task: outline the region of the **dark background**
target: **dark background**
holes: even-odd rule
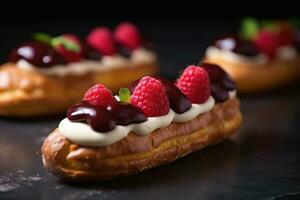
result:
[[[220,144],[192,154],[169,165],[156,168],[138,175],[119,179],[103,183],[74,185],[62,183],[43,169],[39,148],[44,138],[52,129],[56,127],[62,117],[30,120],[0,118],[0,199],[59,199],[63,200],[84,199],[264,199],[300,199],[300,182],[299,129],[300,109],[299,105],[300,99],[298,83],[292,84],[263,94],[249,95],[241,95],[244,123],[235,137]],[[61,4],[50,4],[55,8],[46,10],[33,8],[29,10],[23,9],[23,4],[14,2],[15,11],[1,17],[0,42],[0,62],[4,62],[11,48],[20,42],[29,39],[34,32],[45,32],[55,35],[68,32],[75,33],[83,37],[94,27],[101,25],[112,27],[124,20],[133,22],[156,43],[161,65],[161,74],[171,78],[176,78],[179,70],[190,64],[197,63],[201,60],[205,49],[213,39],[221,34],[233,32],[237,30],[241,16],[255,16],[259,18],[286,18],[298,15],[292,12],[286,14],[277,10],[270,6],[271,13],[266,14],[264,9],[250,13],[237,8],[228,10],[217,2],[212,5],[190,5],[186,7],[184,3],[171,3],[165,7],[152,5],[148,2],[139,2],[149,9],[126,8],[114,1],[119,10],[114,11],[114,7],[109,6],[99,3],[81,7],[84,3],[76,3],[77,7],[73,8],[60,7]],[[247,8],[258,5],[248,2],[243,2]],[[47,6],[50,2],[38,2]],[[89,12],[80,12],[87,7]],[[296,7],[290,6],[290,11]],[[4,6],[4,10],[11,10]]]

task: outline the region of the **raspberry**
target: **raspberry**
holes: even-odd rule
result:
[[[160,81],[156,79],[149,76],[144,76],[146,77],[143,77],[135,88],[132,95],[130,100],[132,105],[133,105],[139,108],[143,111],[146,116],[151,117],[166,115],[169,111],[169,103],[165,88],[164,87]]]
[[[254,41],[255,44],[259,49],[270,57],[272,58],[276,56],[277,50],[280,45],[280,39],[278,33],[273,32],[268,30],[262,30]]]
[[[114,41],[113,36],[111,32],[108,28],[103,27],[99,27],[91,31],[87,37],[87,43],[92,47],[104,55],[112,55],[116,53],[116,47]]]
[[[105,87],[105,86],[101,84],[97,84],[95,85],[89,89],[88,90],[85,94],[83,100],[87,101],[94,105],[98,105],[104,107],[106,107],[110,105],[114,105],[118,103],[116,99],[113,96],[112,92]]]
[[[204,69],[197,66],[191,65],[184,70],[184,71],[180,77],[177,81],[176,85],[188,98],[192,103],[202,103],[206,102],[206,101],[210,95],[210,86],[208,74]]]
[[[140,35],[138,30],[136,26],[130,23],[126,22],[121,24],[119,24],[114,33],[114,36],[117,42],[122,45],[131,50],[133,50],[139,47],[141,42]]]
[[[74,35],[70,34],[65,34],[63,35],[52,39],[53,43],[54,49],[65,58],[66,61],[71,62],[78,62],[82,57],[82,49],[80,41],[78,37]]]

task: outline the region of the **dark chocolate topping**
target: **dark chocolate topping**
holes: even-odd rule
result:
[[[235,83],[222,68],[217,65],[213,64],[204,63],[200,65],[202,67],[207,71],[209,76],[211,87],[211,93],[212,95],[216,101],[217,102],[222,102],[228,99],[230,97],[229,96],[228,92],[236,89],[236,87]]]
[[[51,46],[45,43],[37,41],[31,41],[22,44],[14,49],[12,51],[10,55],[9,61],[12,62],[16,62],[20,60],[21,59],[23,59],[27,61],[37,67],[48,68],[54,65],[61,64],[65,64],[66,62]]]
[[[126,125],[130,124],[143,122],[147,120],[146,116],[144,115],[142,111],[135,107],[130,104],[119,103],[115,105],[106,108],[101,106],[97,106],[90,103],[86,101],[82,101],[82,102],[74,105],[69,108],[67,113],[67,117],[70,121],[77,122],[82,122],[87,123],[91,126],[93,130],[104,133],[110,131],[115,128],[116,125]]]
[[[82,47],[83,57],[87,59],[94,60],[101,60],[102,56],[102,54],[98,51],[89,45],[86,41],[82,41],[81,43]]]

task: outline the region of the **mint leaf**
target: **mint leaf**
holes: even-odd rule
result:
[[[51,44],[54,48],[55,47],[59,45],[63,45],[67,50],[74,52],[80,52],[80,47],[77,43],[70,39],[62,36],[58,36],[60,37],[56,37],[51,40]]]
[[[250,40],[254,39],[257,35],[259,31],[259,25],[257,21],[253,18],[246,18],[242,20],[241,24],[241,28],[239,32],[240,37],[246,40]]]
[[[122,88],[124,87],[120,88],[119,93],[119,95],[120,101],[125,103],[129,103],[131,94],[130,93],[129,89],[127,88]]]
[[[43,33],[35,33],[33,36],[34,39],[41,42],[48,44],[52,43],[51,42],[52,37],[50,35]]]

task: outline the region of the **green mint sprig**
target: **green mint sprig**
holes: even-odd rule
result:
[[[125,103],[129,103],[130,102],[130,98],[131,94],[129,89],[127,88],[122,87],[121,89],[120,87],[119,93],[119,97],[121,102]]]
[[[59,37],[52,38],[51,43],[52,46],[55,47],[61,45],[63,45],[66,49],[71,51],[74,52],[80,52],[80,50],[81,50],[79,45],[75,42],[70,39],[67,38],[63,36],[57,36]]]
[[[41,42],[48,44],[51,44],[52,37],[50,35],[43,33],[38,32],[40,33],[35,33],[33,36],[34,39]]]
[[[258,34],[259,30],[259,25],[258,21],[253,18],[246,18],[242,20],[241,24],[241,28],[239,32],[240,37],[246,40],[251,40],[255,38]]]

